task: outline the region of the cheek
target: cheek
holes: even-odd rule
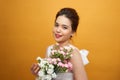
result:
[[[71,35],[71,32],[65,32],[64,34],[68,37],[72,36]]]

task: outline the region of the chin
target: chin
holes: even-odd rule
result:
[[[60,40],[56,39],[54,40],[58,43],[63,42]]]
[[[54,40],[58,43],[62,42],[59,40],[58,40]]]

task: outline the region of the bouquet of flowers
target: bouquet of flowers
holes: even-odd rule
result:
[[[38,62],[38,64],[40,67],[40,71],[38,73],[38,77],[39,75],[38,80],[50,80],[57,77],[57,73],[59,73],[68,72],[72,70],[72,64],[70,63],[70,59],[72,56],[72,52],[73,50],[70,46],[60,47],[57,45],[55,45],[51,50],[51,56],[50,54],[49,58],[47,58],[43,59],[39,57],[37,58]]]
[[[39,57],[36,59],[38,60],[38,64],[40,67],[40,71],[38,73],[38,77],[39,75],[38,80],[51,80],[52,78],[56,78],[56,73],[54,71],[54,65],[50,63],[49,63],[47,59],[43,59]]]

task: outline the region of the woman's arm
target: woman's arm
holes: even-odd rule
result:
[[[73,64],[73,68],[74,80],[88,80],[87,77],[84,67],[81,56],[78,50],[76,49],[73,50],[73,55],[71,59],[71,63]]]

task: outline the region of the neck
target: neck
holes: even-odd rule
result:
[[[62,47],[65,46],[69,45],[71,43],[68,41],[64,42],[58,42],[58,45]]]

